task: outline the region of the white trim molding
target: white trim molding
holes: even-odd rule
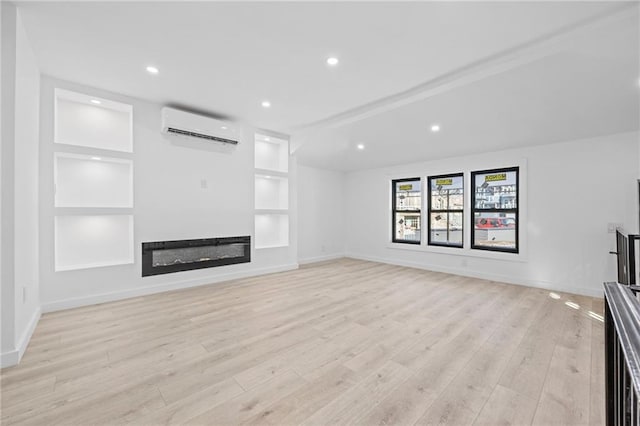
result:
[[[597,290],[579,287],[567,286],[557,283],[537,280],[519,279],[515,279],[511,276],[449,267],[443,267],[439,265],[422,263],[393,259],[386,259],[349,252],[345,257],[361,260],[407,267],[419,269],[475,278],[529,287],[538,288],[553,291],[599,298],[603,298],[603,289]]]
[[[298,264],[303,265],[338,259],[346,257],[345,253],[337,253],[335,254],[331,254],[327,255],[310,257],[306,258],[298,259]]]
[[[10,367],[19,363],[23,356],[28,346],[32,336],[39,321],[42,313],[41,309],[39,306],[34,312],[25,330],[19,340],[16,349],[0,354],[0,368]]]
[[[164,292],[208,285],[226,281],[298,269],[299,265],[295,263],[271,267],[267,267],[245,271],[236,272],[220,275],[189,280],[176,281],[172,282],[132,289],[75,298],[71,298],[42,303],[42,312],[52,312],[79,307],[120,300]]]

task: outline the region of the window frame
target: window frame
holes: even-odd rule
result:
[[[403,244],[422,245],[423,226],[422,207],[424,200],[424,196],[423,183],[421,177],[415,177],[411,178],[392,179],[391,184],[392,188],[391,201],[391,209],[392,237],[391,239],[392,243]],[[397,197],[396,184],[402,182],[417,182],[421,183],[420,191],[421,203],[421,207],[417,209],[407,210],[397,210],[396,205]],[[401,212],[418,213],[420,220],[420,237],[419,241],[398,239],[396,237],[396,214]]]
[[[471,237],[471,249],[506,253],[519,254],[520,250],[520,216],[519,212],[520,208],[520,166],[509,167],[483,170],[471,171],[470,176],[471,192],[470,196],[471,204],[470,215]],[[510,172],[515,172],[515,188],[516,186],[515,208],[501,208],[479,209],[476,206],[476,176],[486,174],[507,173]],[[476,245],[475,238],[476,231],[475,218],[476,213],[496,213],[515,214],[515,219],[516,223],[515,230],[515,248],[493,247],[480,245]]]
[[[465,185],[464,172],[460,172],[458,173],[454,173],[441,175],[427,176],[427,192],[428,196],[427,221],[427,245],[430,246],[444,247],[459,248],[464,248],[465,233],[464,218],[464,208],[466,195],[465,194]],[[462,180],[462,193],[463,205],[462,209],[432,209],[432,187],[431,182],[434,180],[448,178],[458,178],[459,176]],[[443,213],[447,214],[447,242],[449,239],[449,213],[461,213],[462,215],[463,221],[461,229],[462,235],[461,244],[451,244],[436,242],[432,242],[431,237],[431,213]]]

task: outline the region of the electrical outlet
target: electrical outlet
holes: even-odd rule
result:
[[[208,187],[208,181],[205,179],[201,179],[200,183],[201,189],[207,189]]]

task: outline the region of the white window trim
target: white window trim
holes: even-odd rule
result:
[[[511,161],[506,160],[498,162],[483,162],[479,164],[468,164],[458,169],[445,169],[423,170],[416,173],[409,172],[390,175],[389,182],[394,179],[401,179],[412,176],[420,176],[422,192],[421,209],[422,219],[421,241],[419,245],[415,244],[393,243],[391,239],[391,224],[393,219],[389,215],[388,226],[388,242],[386,248],[396,250],[405,250],[419,252],[500,260],[515,262],[528,262],[528,179],[527,158]],[[485,250],[471,249],[470,217],[472,197],[471,172],[493,169],[507,168],[509,167],[519,167],[518,197],[518,222],[519,230],[518,253],[513,253]],[[459,173],[463,172],[465,193],[464,198],[463,231],[463,248],[455,247],[431,246],[427,244],[428,239],[424,232],[428,218],[428,204],[426,187],[427,177],[432,176]],[[389,193],[388,197],[389,207],[388,211],[391,215],[391,187],[389,184]]]

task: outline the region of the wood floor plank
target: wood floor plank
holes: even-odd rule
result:
[[[349,389],[339,398],[326,405],[304,421],[303,425],[327,424],[336,425],[355,424],[362,415],[388,395],[393,392],[396,387],[409,378],[411,374],[410,370],[393,361],[389,361],[379,369],[374,371],[355,386]]]
[[[73,417],[73,411],[67,411],[66,406],[80,406],[85,401],[94,399],[106,394],[112,395],[112,390],[120,390],[124,392],[133,387],[147,387],[151,389],[157,388],[156,382],[162,379],[177,366],[194,358],[193,348],[185,348],[181,351],[151,363],[144,369],[114,369],[112,373],[106,372],[100,372],[97,376],[89,375],[85,377],[79,377],[72,382],[56,385],[54,391],[45,395],[37,395],[27,399],[12,401],[7,401],[3,394],[2,409],[2,422],[20,423],[26,419],[33,418],[52,412],[62,412],[67,413],[60,418]],[[202,354],[202,348],[200,350],[194,349],[196,354]]]
[[[533,423],[539,425],[551,425],[588,424],[590,414],[591,336],[591,319],[586,313],[591,310],[591,299],[584,297],[573,296],[565,304],[570,311],[562,331],[562,336],[555,346],[553,354]]]
[[[493,390],[486,403],[473,424],[478,426],[513,425],[526,425],[531,424],[537,405],[538,401],[521,394],[511,389],[498,385]]]
[[[307,382],[291,370],[283,374],[275,377],[273,379],[251,391],[242,394],[222,404],[215,407],[196,417],[190,421],[194,424],[216,424],[225,425],[242,423],[297,389],[301,388]]]
[[[522,341],[530,323],[529,319],[535,316],[537,309],[542,307],[532,303],[530,295],[523,291],[519,302],[503,307],[503,314],[496,313],[497,321],[493,332],[474,354],[462,370],[442,392],[417,423],[422,424],[438,423],[461,424],[472,424],[488,400],[513,353]]]
[[[562,328],[570,308],[566,307],[562,301],[546,297],[543,307],[533,319],[519,347],[515,350],[500,379],[499,384],[535,400],[539,399],[556,343],[561,336]]]
[[[266,424],[275,426],[284,425],[296,425],[301,423],[323,407],[344,394],[347,390],[355,385],[356,379],[354,372],[342,366],[337,366],[319,378],[308,382],[300,388],[258,413],[253,417],[247,420],[244,424],[259,425]]]
[[[441,273],[346,258],[304,266],[297,270],[44,314],[20,365],[0,371],[1,424],[6,425],[171,424],[331,425],[339,424],[389,425],[435,424],[544,424],[561,423],[602,424],[604,403],[602,299],[595,299]]]
[[[161,425],[176,425],[189,423],[194,418],[203,414],[208,411],[229,400],[244,393],[244,390],[233,378],[217,383],[210,387],[205,388],[198,392],[191,394],[187,398],[166,406],[138,419],[138,424]]]
[[[469,361],[446,388],[440,393],[438,397],[416,424],[427,424],[438,423],[462,425],[467,424],[472,424],[494,389],[508,359],[522,337],[516,333],[509,327],[500,327],[497,331],[475,352]]]
[[[104,392],[94,393],[90,396],[65,403],[50,410],[45,410],[37,414],[33,413],[27,416],[23,416],[17,423],[27,425],[35,425],[71,424],[76,425],[99,424],[128,423],[143,415],[144,415],[166,406],[157,388],[152,384],[147,383],[139,384],[135,383],[115,388],[107,388]],[[3,420],[3,424],[13,424],[18,418],[10,418]]]

